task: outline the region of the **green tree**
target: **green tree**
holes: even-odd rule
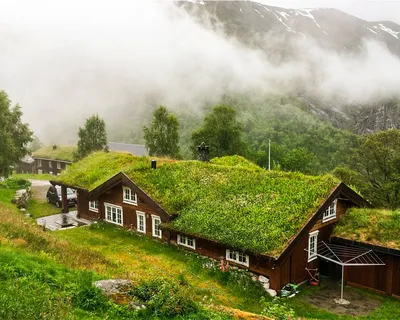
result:
[[[11,106],[11,102],[6,92],[0,90],[0,176],[8,177],[11,171],[11,167],[17,163],[23,157],[29,152],[27,146],[30,141],[32,141],[32,132],[27,124],[22,123],[21,119],[22,113],[19,105]]]
[[[400,130],[391,129],[393,130],[383,131],[373,134],[363,136],[358,147],[354,151],[352,158],[353,163],[352,170],[343,168],[339,168],[335,169],[334,174],[339,177],[345,182],[352,184],[374,205],[388,207],[393,209],[400,207]]]
[[[192,133],[192,151],[195,157],[197,157],[197,146],[204,142],[210,147],[210,158],[231,155],[245,155],[247,152],[247,145],[242,139],[243,126],[236,118],[236,111],[232,107],[225,105],[219,105],[214,107],[210,113],[205,118],[202,127]]]
[[[40,140],[38,136],[34,135],[33,136],[33,140],[29,143],[28,148],[29,152],[31,153],[36,151],[40,149],[43,145],[43,144]]]
[[[77,151],[74,156],[76,160],[82,159],[94,151],[103,150],[107,150],[107,135],[105,121],[96,114],[87,119],[84,128],[80,127],[78,133],[79,140],[77,145],[78,147]]]
[[[146,148],[148,149],[150,156],[167,156],[173,158],[178,158],[180,153],[179,142],[179,124],[177,119],[174,115],[170,114],[165,106],[160,106],[154,110],[152,121],[149,127],[143,125],[143,132]]]

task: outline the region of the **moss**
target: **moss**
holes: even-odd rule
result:
[[[395,249],[400,250],[400,210],[395,211],[379,209],[361,208],[352,208],[345,215],[335,229],[334,234],[335,236],[351,240],[358,241]],[[358,232],[354,232],[355,229]]]
[[[320,176],[308,176],[298,173],[267,171],[252,164],[236,165],[245,161],[224,157],[222,163],[231,165],[223,165],[193,161],[173,161],[159,158],[157,171],[150,169],[150,158],[116,153],[107,153],[98,152],[73,165],[61,174],[58,179],[61,182],[91,190],[122,170],[127,175],[157,202],[171,214],[178,214],[177,218],[167,227],[196,236],[212,239],[239,249],[256,253],[264,253],[275,256],[279,254],[289,241],[300,229],[339,182],[332,175]]]
[[[45,146],[33,153],[33,157],[37,158],[41,158],[57,160],[61,160],[73,162],[73,154],[75,150],[76,152],[76,146],[62,145],[57,145],[57,149],[53,150],[53,146]]]

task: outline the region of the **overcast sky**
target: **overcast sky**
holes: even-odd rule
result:
[[[386,20],[393,21],[400,23],[400,0],[257,0],[260,2],[270,5],[291,8],[305,8],[326,7],[335,8],[356,16],[366,20],[374,21],[377,20]]]
[[[256,0],[269,5],[291,8],[303,8],[326,7],[330,7],[338,9],[367,20],[389,20],[394,21],[400,24],[400,0]],[[25,20],[35,20],[41,17],[50,15],[53,10],[62,11],[65,9],[62,4],[60,5],[58,1],[42,0],[0,0],[0,23],[4,22],[9,23],[18,24]],[[79,16],[79,7],[92,7],[94,10],[99,7],[98,3],[102,1],[84,0],[79,1],[77,6],[72,5],[77,15]],[[118,6],[119,0],[112,1],[112,6]],[[132,2],[141,1],[153,1],[151,0],[132,0]],[[170,1],[168,0],[160,0],[163,1]]]

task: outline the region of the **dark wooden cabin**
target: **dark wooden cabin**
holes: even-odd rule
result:
[[[155,192],[141,178],[135,181],[135,174],[120,172],[109,178],[103,178],[102,182],[88,183],[84,187],[82,183],[72,184],[68,177],[61,175],[59,179],[51,182],[60,185],[64,188],[71,187],[78,190],[78,203],[77,208],[79,217],[94,220],[103,220],[147,235],[157,240],[168,242],[199,254],[219,260],[229,261],[231,265],[247,269],[257,274],[267,276],[270,280],[270,287],[278,291],[287,283],[302,283],[310,278],[306,268],[325,268],[317,254],[317,243],[323,241],[328,242],[332,241],[332,236],[335,226],[351,207],[358,207],[369,206],[368,202],[343,183],[339,183],[327,193],[326,197],[320,201],[315,211],[308,215],[304,222],[279,251],[268,253],[256,253],[251,250],[240,250],[237,245],[230,245],[210,236],[197,234],[180,230],[174,226],[174,222],[180,220],[180,212],[166,211],[160,203],[166,204],[163,199],[149,196],[150,192]],[[367,280],[356,277],[352,270],[347,271],[345,278],[349,284],[367,287],[389,294],[398,295],[399,286],[395,279],[399,279],[399,261],[395,258],[386,258],[382,256],[383,261],[387,262],[386,271],[390,268],[395,271],[389,277],[386,272],[377,271],[379,280]],[[106,155],[93,155],[92,159],[82,161],[102,161],[95,156],[106,160]],[[162,174],[172,174],[171,170],[165,169]],[[113,155],[118,163],[123,163],[117,156]],[[79,163],[73,166],[79,171]],[[133,157],[131,162],[140,161]],[[110,163],[115,160],[110,160],[107,166],[112,167]],[[386,283],[394,282],[389,287]],[[249,173],[244,168],[244,174]],[[126,161],[126,154],[122,160]],[[139,170],[146,170],[139,166]],[[213,167],[217,171],[220,167]],[[168,165],[174,167],[174,163]],[[166,194],[171,190],[165,190]],[[148,164],[150,168],[150,158]]]

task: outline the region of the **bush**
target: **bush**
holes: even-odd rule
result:
[[[18,190],[19,189],[24,189],[28,188],[31,184],[32,183],[27,180],[18,178],[9,178],[5,181],[4,185],[5,184],[7,188],[12,189]]]
[[[263,296],[261,299],[262,310],[261,314],[273,318],[271,319],[280,320],[285,320],[293,318],[295,314],[294,310],[291,308],[279,298],[275,298],[275,299],[271,301],[267,301]]]
[[[155,316],[174,317],[197,312],[199,309],[197,304],[192,301],[187,289],[178,285],[178,284],[162,278],[156,278],[151,280],[143,282],[134,288],[131,292],[131,294],[145,304],[151,311],[154,317]]]

